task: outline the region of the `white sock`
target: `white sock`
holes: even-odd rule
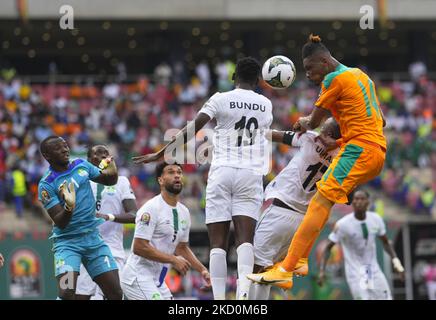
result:
[[[251,289],[253,297],[253,300],[269,300],[270,290],[271,290],[271,286],[269,285],[254,283],[252,285],[252,289]]]
[[[238,295],[236,298],[239,300],[248,299],[249,289],[250,291],[251,280],[247,279],[246,275],[247,275],[253,272],[254,262],[254,254],[253,245],[250,243],[242,243],[237,249],[237,256],[238,278],[239,282],[238,283]]]
[[[227,271],[226,251],[220,248],[213,248],[210,252],[209,270],[210,272],[211,281],[214,300],[226,300],[226,293]]]

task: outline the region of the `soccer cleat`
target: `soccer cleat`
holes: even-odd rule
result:
[[[298,261],[294,270],[295,275],[298,277],[303,277],[308,275],[309,270],[308,263],[308,259],[306,258],[300,258]]]
[[[281,287],[285,289],[289,289],[292,288],[293,282],[293,272],[282,271],[278,268],[278,264],[276,266],[262,273],[255,274],[251,274],[247,275],[247,278],[254,282],[262,284],[267,284],[276,286]]]

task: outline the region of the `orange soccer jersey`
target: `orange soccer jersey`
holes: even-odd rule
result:
[[[342,136],[345,143],[353,139],[357,139],[375,143],[379,145],[386,150],[386,140],[383,133],[383,121],[373,81],[363,72],[357,68],[349,68],[341,64],[339,64],[335,71],[327,75],[322,83],[322,89],[319,97],[315,104],[318,107],[328,109],[339,124]]]
[[[338,203],[346,203],[349,195],[356,187],[376,177],[382,170],[385,158],[386,142],[383,132],[383,121],[373,82],[367,75],[357,68],[349,68],[340,64],[335,71],[327,75],[323,81],[321,93],[315,105],[330,110],[339,124],[343,140],[345,143],[322,178],[317,184],[318,191],[331,201]]]

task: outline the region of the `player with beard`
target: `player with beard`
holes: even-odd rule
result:
[[[189,210],[179,201],[179,195],[183,188],[183,174],[181,166],[177,164],[170,164],[163,162],[156,167],[156,177],[161,189],[161,193],[148,201],[141,207],[137,213],[135,231],[132,246],[132,252],[128,259],[121,276],[121,283],[125,296],[130,300],[167,300],[172,299],[172,295],[164,281],[171,264],[183,277],[191,267],[200,273],[208,286],[210,286],[210,276],[206,267],[198,260],[189,247],[189,232],[191,223]]]

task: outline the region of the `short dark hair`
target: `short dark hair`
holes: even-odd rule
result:
[[[100,147],[101,146],[107,148],[107,146],[103,144],[98,144],[96,145],[89,145],[87,149],[87,158],[89,159],[91,157],[92,149],[96,147]]]
[[[307,43],[303,46],[302,51],[302,58],[304,59],[318,52],[325,52],[330,53],[330,52],[326,46],[321,42],[321,38],[320,36],[311,34],[308,39]]]
[[[160,177],[161,177],[165,168],[166,167],[170,165],[176,165],[183,169],[181,165],[177,163],[172,163],[162,162],[158,164],[157,164],[155,172],[156,180]]]
[[[354,199],[354,195],[358,192],[361,192],[365,194],[368,200],[369,198],[370,200],[370,195],[368,191],[362,188],[358,188],[360,189],[355,189],[357,190],[353,191],[353,197]]]
[[[254,58],[252,57],[245,57],[238,60],[236,65],[235,74],[238,79],[251,84],[255,85],[260,77],[261,69],[260,63]]]
[[[42,155],[47,154],[47,153],[49,150],[48,146],[51,141],[57,139],[61,138],[61,137],[53,135],[44,139],[40,144],[40,152]]]

